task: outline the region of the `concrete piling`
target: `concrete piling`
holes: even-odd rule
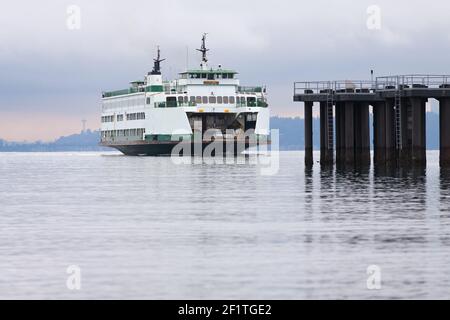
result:
[[[439,105],[440,127],[440,163],[441,167],[450,167],[450,97],[446,98],[439,99]]]
[[[345,121],[345,113],[344,106],[346,106],[342,103],[336,103],[335,111],[336,135],[335,140],[336,138],[336,162],[339,163],[343,162],[345,158],[345,125],[344,127]]]
[[[426,99],[420,98],[411,98],[411,124],[408,128],[408,132],[411,136],[411,158],[414,163],[420,165],[426,163]]]
[[[313,102],[305,102],[304,111],[304,120],[305,118],[304,127],[305,131],[304,135],[305,139],[305,165],[310,166],[313,164]]]
[[[345,131],[344,138],[345,144],[344,148],[345,152],[345,164],[353,164],[355,160],[355,134],[354,136],[355,128],[355,117],[354,106],[355,106],[354,102],[346,102],[344,108],[345,115],[344,119],[345,122],[343,126]]]
[[[366,102],[362,102],[357,105],[355,112],[357,116],[355,136],[356,146],[356,159],[359,164],[364,165],[370,165],[370,143],[369,120],[369,104]]]
[[[373,103],[373,119],[374,137],[373,141],[374,145],[374,164],[384,164],[386,161],[386,102],[382,101],[383,102],[379,102]]]
[[[333,116],[329,109],[330,107],[327,102],[320,102],[320,150],[321,152],[320,163],[324,165],[328,165],[333,164],[334,156],[333,142],[329,140],[329,136],[333,131],[332,122],[333,124]]]

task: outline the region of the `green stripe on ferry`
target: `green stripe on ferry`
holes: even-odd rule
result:
[[[150,85],[152,86],[147,86],[146,88],[146,92],[163,92],[164,90],[163,91],[163,86],[161,85]]]

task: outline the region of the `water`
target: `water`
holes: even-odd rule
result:
[[[281,152],[279,173],[273,176],[261,175],[259,164],[222,165],[204,164],[174,165],[169,158],[128,157],[106,153],[0,153],[0,299],[57,299],[101,298],[122,299],[140,298],[159,299],[252,299],[441,298],[450,298],[450,278],[448,274],[450,259],[450,178],[440,172],[437,152],[429,152],[427,170],[381,173],[367,170],[346,172],[323,170],[316,164],[312,171],[304,169],[302,152]],[[81,267],[81,290],[69,290],[66,285],[68,265]],[[367,289],[367,267],[376,264],[381,270],[381,290]]]

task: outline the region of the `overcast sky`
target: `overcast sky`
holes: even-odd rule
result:
[[[376,75],[414,73],[450,74],[450,2],[445,0],[347,1],[328,0],[302,1],[196,0],[90,1],[78,0],[68,1],[54,0],[26,1],[16,0],[2,3],[0,13],[0,138],[11,140],[50,140],[59,136],[80,131],[82,118],[88,119],[88,127],[96,130],[99,126],[101,90],[126,88],[129,81],[140,79],[150,70],[156,45],[160,45],[163,56],[168,59],[163,63],[163,75],[169,79],[186,68],[187,47],[189,54],[189,67],[199,65],[200,56],[194,49],[199,47],[202,32],[209,32],[210,64],[236,69],[243,85],[267,84],[272,115],[302,115],[302,105],[292,102],[293,82],[297,80],[370,79],[370,69],[374,69]],[[80,30],[70,30],[67,26],[67,8],[76,4],[81,10]],[[370,5],[377,5],[381,10],[381,29],[369,29],[366,22],[371,16],[366,12]]]

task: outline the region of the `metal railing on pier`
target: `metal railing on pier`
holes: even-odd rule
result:
[[[337,80],[335,81],[319,81],[297,82],[294,83],[294,94],[313,94],[328,93],[332,92],[339,93],[349,92],[356,93],[368,93],[375,88],[375,82],[364,80]]]
[[[450,75],[427,75],[414,74],[410,75],[398,75],[377,77],[374,81],[366,80],[345,80],[323,81],[314,81],[294,82],[294,95],[310,94],[351,93],[360,94],[374,93],[380,91],[392,90],[415,89],[425,88],[434,89],[450,89]]]
[[[450,75],[427,75],[413,74],[411,75],[403,75],[389,76],[377,77],[375,87],[378,90],[390,90],[413,89],[418,88],[443,89],[450,88]]]

